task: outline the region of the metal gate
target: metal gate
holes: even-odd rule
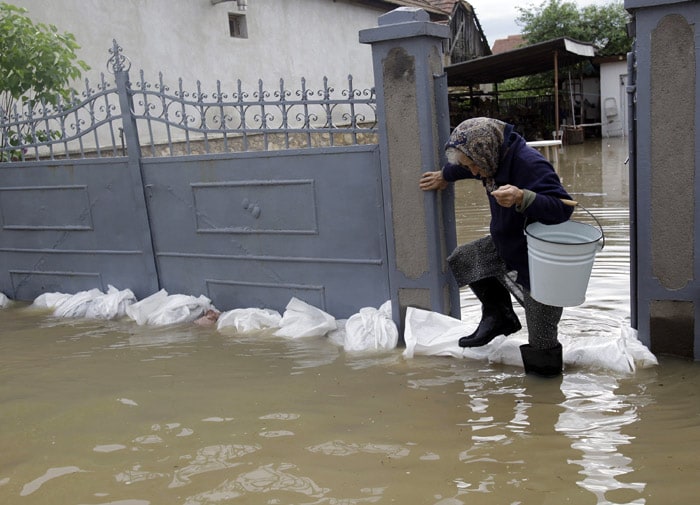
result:
[[[268,92],[261,82],[257,91],[248,93],[240,88],[227,94],[217,82],[215,93],[204,92],[200,84],[190,93],[181,81],[173,93],[162,78],[154,86],[141,77],[133,84],[120,47],[115,42],[111,61],[116,87],[104,80],[94,89],[86,83],[85,98],[2,117],[2,132],[32,132],[23,146],[2,145],[6,163],[0,164],[0,290],[15,300],[30,300],[47,291],[73,292],[94,288],[106,290],[108,285],[132,289],[140,299],[163,287],[167,292],[208,296],[221,311],[242,306],[283,309],[293,295],[340,317],[347,317],[363,306],[377,306],[390,298],[382,178],[374,123],[375,107],[373,92],[354,90],[351,76],[341,98],[336,100],[327,81],[319,92],[308,89],[303,78],[298,93],[286,89],[282,80],[277,92]]]
[[[157,266],[162,286],[170,292],[204,294],[221,308],[264,307],[281,310],[293,295],[338,317],[348,317],[362,306],[377,306],[390,298],[380,172],[377,146],[356,146],[344,149],[321,149],[143,160],[143,170]]]
[[[111,284],[121,289],[130,288],[141,297],[150,294],[158,287],[142,190],[138,174],[130,170],[128,160],[122,158],[69,161],[1,163],[0,168],[0,290],[14,300],[32,300],[41,293],[57,291],[71,293],[96,288],[104,290]]]

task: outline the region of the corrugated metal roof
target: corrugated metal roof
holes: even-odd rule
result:
[[[536,74],[553,70],[554,66],[554,54],[556,53],[559,66],[567,66],[591,58],[595,57],[595,47],[591,44],[578,41],[566,37],[562,37],[497,54],[474,59],[445,67],[449,86],[463,86],[493,83],[498,83],[510,78]]]

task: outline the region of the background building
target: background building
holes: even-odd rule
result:
[[[32,20],[56,25],[59,31],[73,33],[81,47],[77,54],[92,67],[84,76],[93,81],[107,69],[106,63],[114,38],[132,63],[132,75],[142,68],[148,81],[156,81],[160,71],[171,86],[180,76],[188,86],[205,79],[207,85],[220,79],[226,89],[235,88],[237,80],[241,80],[245,89],[256,89],[260,80],[273,91],[278,80],[307,78],[317,88],[325,75],[331,83],[343,83],[351,73],[359,87],[373,86],[370,46],[358,42],[358,31],[376,25],[379,16],[400,6],[420,7],[430,14],[433,21],[446,21],[449,14],[423,0],[364,1],[344,0],[162,0],[136,1],[112,0],[14,0],[14,4],[27,9]]]

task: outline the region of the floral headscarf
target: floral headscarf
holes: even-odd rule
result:
[[[488,177],[484,181],[486,186],[495,186],[493,179],[497,171],[500,159],[500,151],[504,141],[504,131],[507,123],[491,118],[482,117],[465,120],[453,130],[446,148],[455,148],[461,151],[483,170],[487,173]]]

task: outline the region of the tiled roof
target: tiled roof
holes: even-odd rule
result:
[[[497,54],[509,51],[524,46],[526,42],[522,34],[518,34],[516,35],[510,35],[505,39],[497,39],[494,43],[492,49],[492,54]]]

